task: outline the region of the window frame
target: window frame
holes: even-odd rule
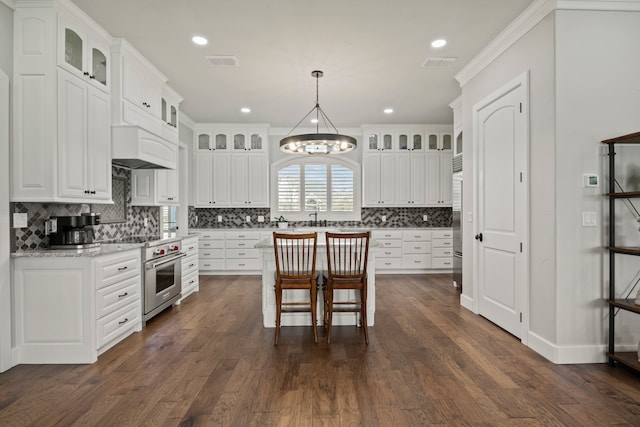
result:
[[[278,210],[278,174],[281,169],[294,165],[301,165],[301,174],[304,173],[304,165],[322,164],[327,165],[330,171],[332,165],[339,165],[350,169],[353,173],[353,212],[335,211],[322,211],[318,212],[318,220],[341,221],[361,221],[361,215],[362,198],[361,173],[361,166],[359,163],[347,158],[330,155],[308,155],[304,156],[291,155],[290,158],[285,158],[272,164],[271,169],[271,184],[270,211],[272,218],[283,216],[289,221],[307,221],[311,220],[310,211],[304,211],[304,198],[301,199],[301,205],[302,211],[294,212],[282,212]],[[305,190],[301,188],[301,194]],[[331,192],[331,186],[328,191]]]

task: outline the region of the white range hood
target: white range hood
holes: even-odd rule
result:
[[[117,126],[112,126],[112,164],[132,169],[176,169],[178,148],[176,143],[168,140],[160,136],[147,131],[138,126],[119,125]]]

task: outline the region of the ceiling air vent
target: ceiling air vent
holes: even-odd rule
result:
[[[452,65],[458,58],[452,57],[429,57],[423,62],[422,67],[426,68],[429,67],[448,67]]]
[[[239,66],[237,58],[233,55],[212,55],[210,56],[205,56],[205,58],[212,67],[225,66]]]

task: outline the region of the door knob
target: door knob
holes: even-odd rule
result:
[[[475,235],[475,239],[480,241],[481,242],[483,241],[483,237],[482,233],[478,233],[480,234]]]

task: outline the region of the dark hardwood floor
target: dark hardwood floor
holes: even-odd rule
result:
[[[102,355],[95,365],[20,365],[0,375],[0,426],[96,425],[101,426],[329,426],[524,425],[566,425],[571,426],[640,425],[640,375],[623,367],[612,368],[606,365],[553,365],[495,326],[459,306],[458,297],[448,275],[378,276],[375,326],[369,329],[370,345],[366,346],[361,332],[354,327],[334,327],[331,346],[326,344],[321,327],[318,345],[313,344],[310,327],[283,328],[278,348],[273,346],[273,329],[262,328],[260,277],[252,276],[201,276],[200,292],[191,296],[177,309],[170,309],[148,323],[147,327]]]

